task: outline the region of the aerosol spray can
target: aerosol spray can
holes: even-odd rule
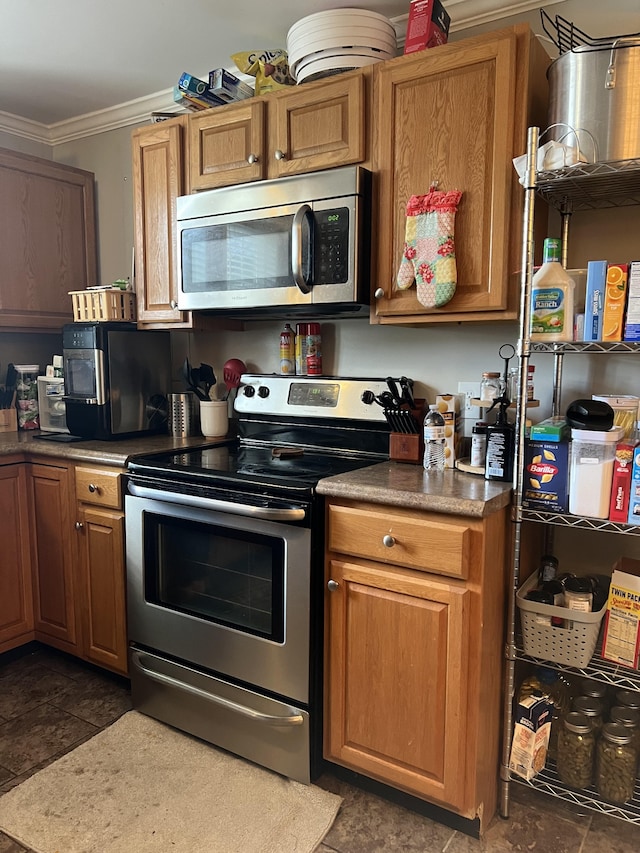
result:
[[[295,333],[288,322],[280,334],[280,373],[283,375],[295,375]]]
[[[295,355],[296,375],[307,375],[307,365],[306,361],[307,355],[307,347],[308,323],[298,323],[296,328]]]
[[[306,373],[309,375],[322,375],[322,355],[321,332],[321,327],[319,323],[308,323],[307,348],[306,360],[307,368]]]

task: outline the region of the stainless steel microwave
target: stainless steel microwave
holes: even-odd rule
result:
[[[286,309],[287,313],[331,314],[364,312],[369,306],[369,266],[371,218],[371,173],[361,167],[353,166],[206,191],[177,198],[178,309],[247,315],[270,314]]]

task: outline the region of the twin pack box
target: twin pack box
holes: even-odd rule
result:
[[[613,569],[605,618],[602,651],[602,657],[618,664],[638,669],[640,654],[640,560],[624,557],[616,562]]]
[[[404,54],[408,54],[447,43],[450,23],[450,17],[439,0],[411,0],[404,49]]]

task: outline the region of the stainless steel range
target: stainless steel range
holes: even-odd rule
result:
[[[384,380],[246,375],[236,401],[239,438],[222,446],[137,458],[129,464],[126,522],[130,664],[133,705],[138,710],[296,780],[308,782],[319,772],[321,757],[324,506],[314,489],[319,479],[388,459],[389,428],[382,409],[371,400],[388,389]]]

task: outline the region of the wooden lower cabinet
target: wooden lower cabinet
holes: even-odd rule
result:
[[[35,623],[35,638],[121,674],[127,674],[127,656],[123,503],[120,471],[99,466],[91,467],[70,464],[56,460],[55,464],[31,463],[30,468],[30,486]]]
[[[0,537],[2,541],[2,554],[0,574],[0,653],[33,639],[33,614],[31,572],[30,537],[25,466],[21,462],[0,465]]]
[[[326,562],[325,655],[325,758],[470,819],[478,818],[483,829],[496,811],[498,789],[505,564],[506,510],[484,518],[463,518],[342,500],[328,506],[328,553]],[[449,525],[454,536],[463,531],[467,547],[443,554],[442,565],[422,570],[394,564],[394,554],[400,563],[414,560],[417,542],[425,552],[425,566],[437,565],[443,527]],[[349,538],[343,538],[345,509],[351,519]],[[384,555],[371,559],[378,538]],[[371,535],[370,517],[376,519],[377,533]],[[434,547],[429,546],[429,531],[434,534]]]

